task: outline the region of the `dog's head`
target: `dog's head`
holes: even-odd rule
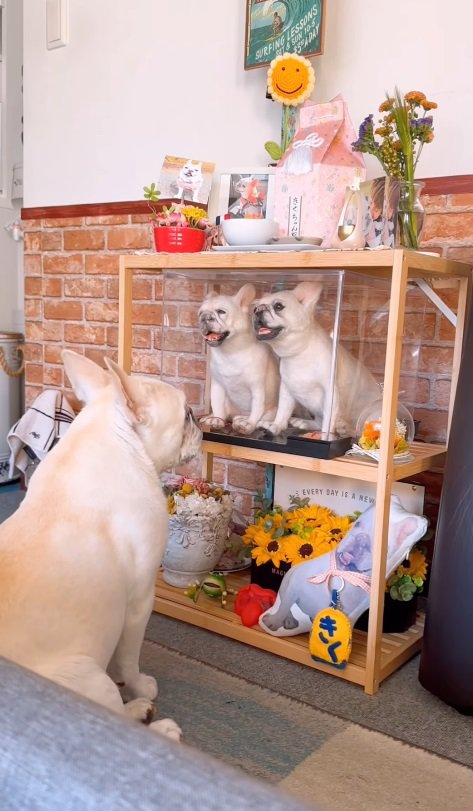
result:
[[[250,306],[254,299],[256,292],[254,286],[246,283],[234,296],[222,295],[212,292],[206,297],[199,310],[199,321],[201,330],[206,343],[211,347],[221,346],[224,342],[233,337],[245,333],[251,334],[251,326],[249,312]]]
[[[126,431],[133,431],[139,438],[146,453],[159,473],[174,465],[188,461],[199,452],[202,434],[187,403],[183,392],[172,386],[147,376],[129,376],[115,363],[109,359],[105,359],[108,371],[101,368],[91,360],[68,350],[64,350],[62,355],[67,375],[78,398],[87,405],[96,404],[97,408],[112,408],[111,421],[116,432],[126,441]]]
[[[301,282],[292,291],[286,290],[266,295],[253,303],[253,325],[256,337],[260,341],[269,340],[279,343],[290,334],[303,332],[312,325],[314,318],[314,308],[322,293],[323,285],[318,282]]]
[[[201,179],[202,171],[202,162],[194,162],[190,160],[185,163],[180,171],[180,176],[186,180],[186,181],[191,183]]]

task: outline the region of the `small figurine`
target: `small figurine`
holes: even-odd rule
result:
[[[188,587],[188,589],[183,593],[196,603],[202,591],[207,596],[215,599],[220,597],[222,607],[226,606],[228,594],[236,594],[235,590],[227,587],[226,581],[224,576],[217,572],[211,572],[200,581],[196,581]]]

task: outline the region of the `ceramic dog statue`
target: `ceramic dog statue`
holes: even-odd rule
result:
[[[261,420],[273,420],[276,413],[279,384],[278,361],[267,345],[257,341],[251,325],[250,307],[255,297],[255,287],[251,284],[244,284],[234,296],[209,293],[199,309],[199,321],[202,333],[210,353],[210,401],[212,413],[200,420],[201,425],[213,429],[222,428],[228,420],[232,421],[233,429],[244,434],[251,434]]]
[[[320,430],[329,393],[333,343],[329,334],[317,321],[313,312],[323,290],[323,284],[316,282],[301,282],[292,291],[286,290],[264,296],[253,304],[253,325],[258,341],[267,342],[280,360],[279,366],[281,381],[277,413],[273,421],[264,421],[261,425],[275,435],[285,430],[289,424],[301,430]],[[370,372],[342,346],[338,344],[336,374],[329,431],[346,436],[354,433],[358,416],[364,408],[379,397],[380,389]],[[290,417],[294,414],[296,405],[303,406],[314,419],[308,420]]]
[[[372,505],[360,516],[340,544],[331,552],[292,567],[284,576],[274,606],[260,616],[259,623],[263,630],[275,636],[287,636],[311,631],[314,616],[331,603],[331,589],[340,587],[342,580],[344,584],[340,594],[341,607],[353,625],[369,605],[369,590],[372,562],[372,550],[374,526],[375,505]],[[424,535],[427,528],[427,518],[406,512],[396,495],[391,498],[386,577],[390,576],[407,556],[412,546]]]

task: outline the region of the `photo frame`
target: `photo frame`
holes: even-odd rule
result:
[[[214,172],[215,164],[190,157],[181,157],[165,155],[158,182],[158,186],[162,199],[171,199],[184,203],[208,206]]]
[[[267,66],[277,56],[286,53],[296,53],[306,57],[323,54],[324,33],[326,0],[300,0],[296,3],[285,0],[274,0],[270,3],[265,0],[247,0],[246,14],[244,70]]]
[[[274,206],[274,186],[275,176],[273,167],[262,167],[251,168],[247,167],[230,169],[222,172],[218,182],[218,192],[215,207],[215,215],[222,218],[228,214],[233,218],[257,217],[267,219],[272,219]]]

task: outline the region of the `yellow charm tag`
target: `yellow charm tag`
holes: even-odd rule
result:
[[[344,613],[335,607],[326,607],[315,616],[309,641],[309,649],[312,659],[330,664],[339,669],[343,669],[349,660],[352,644],[352,629],[350,621]]]

